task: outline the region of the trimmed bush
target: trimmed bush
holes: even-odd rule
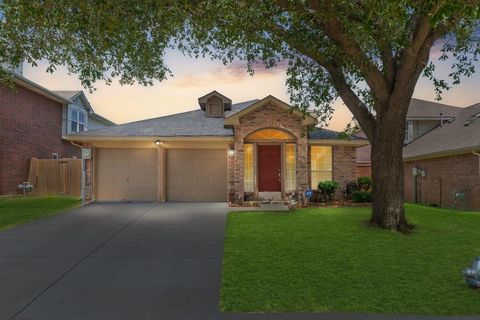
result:
[[[320,192],[328,197],[328,200],[332,200],[333,196],[333,195],[338,188],[339,187],[339,183],[336,181],[323,181],[318,183],[318,189]]]
[[[371,178],[366,176],[362,177],[358,177],[357,180],[358,187],[360,191],[369,191],[371,190],[372,182]]]
[[[371,192],[367,191],[357,191],[352,193],[352,198],[354,202],[361,203],[367,203],[372,202],[372,199]]]

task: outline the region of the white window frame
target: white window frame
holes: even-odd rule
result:
[[[86,111],[81,109],[82,108],[75,107],[71,107],[69,108],[68,119],[68,132],[71,133],[77,133],[87,131],[88,125],[88,115]],[[80,113],[83,113],[84,117],[84,122],[80,122]],[[73,113],[76,112],[77,114],[77,119],[73,119]],[[81,125],[83,125],[83,130],[79,130]],[[75,129],[73,129],[73,124],[75,121]]]
[[[413,139],[414,124],[413,121],[409,120],[407,120],[406,123],[405,134],[405,138],[404,142],[407,143],[412,141]]]

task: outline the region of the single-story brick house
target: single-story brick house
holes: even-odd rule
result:
[[[366,143],[363,138],[339,139],[338,133],[314,127],[316,120],[312,117],[292,109],[290,105],[272,96],[262,99],[233,104],[231,100],[218,92],[214,91],[198,99],[200,108],[189,112],[129,123],[71,135],[66,138],[82,145],[91,152],[85,161],[85,200],[126,201],[130,200],[169,201],[231,201],[241,202],[245,199],[288,199],[295,193],[302,194],[309,187],[315,188],[320,180],[336,180],[342,185],[356,178],[355,148]]]
[[[464,108],[453,118],[406,145],[404,149],[405,189],[405,197],[407,201],[431,205],[464,209],[480,209],[480,104],[477,104]]]

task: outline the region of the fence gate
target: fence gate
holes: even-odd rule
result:
[[[78,159],[72,159],[68,158],[64,159],[43,159],[31,158],[29,166],[28,179],[27,181],[34,185],[34,191],[31,193],[38,196],[59,194],[77,197],[81,197],[81,192],[82,160]]]

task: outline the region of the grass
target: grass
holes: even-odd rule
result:
[[[21,224],[57,214],[68,209],[76,207],[80,205],[80,201],[78,198],[66,197],[52,196],[50,197],[23,197],[1,198],[0,201],[0,230],[4,230],[12,227]]]
[[[309,208],[286,213],[235,212],[228,215],[223,265],[221,301],[221,310],[228,312],[352,312],[451,315],[471,315],[480,314],[480,291],[471,290],[464,282],[461,271],[472,263],[474,256],[480,256],[479,228],[480,212],[463,212],[413,205],[406,205],[408,220],[417,227],[413,235],[407,236],[394,232],[366,227],[370,212],[370,208]]]

